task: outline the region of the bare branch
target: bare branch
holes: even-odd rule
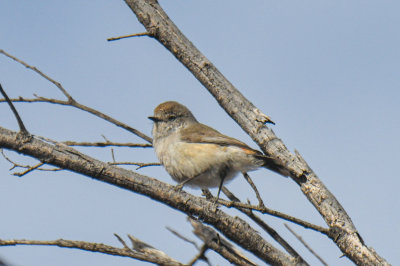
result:
[[[205,244],[199,249],[199,253],[186,265],[190,266],[194,265],[197,261],[201,260],[205,261],[208,265],[211,265],[208,259],[205,255],[205,252],[209,249],[207,245]]]
[[[240,211],[244,213],[250,218],[254,221],[262,228],[276,241],[290,254],[295,257],[301,262],[306,264],[305,260],[299,255],[297,251],[296,251],[271,227],[267,224],[259,217],[252,212],[251,210],[242,208],[239,208]],[[241,201],[232,193],[225,187],[223,187],[222,189],[223,193],[232,201],[239,202]]]
[[[31,138],[28,142],[20,140],[16,137],[17,133],[0,127],[0,147],[13,150],[26,155],[32,156],[45,163],[49,164],[79,173],[104,182],[144,195],[194,217],[201,217],[202,221],[213,226],[231,240],[266,262],[278,265],[287,265],[293,263],[295,259],[274,247],[259,235],[257,231],[252,228],[243,220],[237,217],[233,217],[218,209],[215,209],[215,204],[203,198],[197,197],[182,191],[175,190],[173,186],[162,182],[119,167],[113,166],[90,157],[62,143],[55,143],[51,140],[43,141],[37,136]]]
[[[30,69],[37,73],[58,87],[67,98],[69,100],[65,101],[36,96],[36,99],[27,99],[25,100],[21,97],[16,100],[12,99],[11,101],[16,102],[45,102],[64,105],[71,106],[90,113],[103,119],[117,126],[125,129],[143,139],[150,143],[152,142],[152,139],[143,133],[115,119],[101,112],[87,106],[83,105],[79,103],[69,95],[67,91],[63,88],[61,84],[48,76],[35,67],[28,64],[21,60],[16,57],[9,54],[3,50],[0,49],[0,53],[1,53],[10,58]]]
[[[124,248],[118,248],[100,243],[95,243],[82,241],[68,240],[60,239],[47,241],[33,240],[18,239],[8,240],[0,240],[0,246],[30,245],[36,245],[55,246],[67,248],[73,248],[88,251],[101,253],[106,254],[132,258],[157,264],[170,265],[184,265],[172,259],[168,260],[164,257],[159,257],[154,254],[149,255],[149,254],[138,252],[130,249]]]
[[[148,163],[132,162],[111,162],[108,164],[113,165],[132,165],[139,166],[135,169],[138,170],[145,167],[152,166],[159,166],[162,164],[158,163]]]
[[[1,83],[0,86],[0,91],[3,96],[8,104],[14,115],[18,123],[20,130],[21,133],[28,135],[29,133],[26,128],[24,124],[15,107],[2,87]],[[0,52],[2,51],[1,49]]]
[[[200,249],[196,242],[187,238],[188,237],[185,237],[175,230],[167,226],[166,229],[179,238],[195,246],[197,250],[201,250]]]
[[[152,139],[143,133],[105,114],[101,112],[87,106],[81,104],[75,101],[69,102],[71,101],[66,101],[62,100],[47,98],[35,95],[35,99],[20,97],[13,99],[9,99],[13,102],[39,103],[46,103],[57,104],[67,106],[71,106],[81,110],[85,111],[103,119],[134,134],[151,143]],[[5,101],[0,99],[0,103]]]
[[[107,41],[113,41],[122,39],[126,38],[137,37],[145,36],[149,36],[149,33],[147,32],[142,32],[144,33],[139,33],[127,35],[125,35],[117,37],[112,37],[107,39]]]
[[[247,182],[248,182],[254,191],[259,202],[258,206],[265,206],[261,197],[259,193],[257,188],[252,180],[248,174],[249,173],[242,172],[244,173],[242,173]]]
[[[222,74],[182,33],[170,19],[156,0],[124,0],[135,14],[139,21],[143,24],[147,31],[177,58],[208,90],[214,97],[225,111],[239,124],[260,147],[266,155],[270,158],[267,167],[271,170],[286,176],[290,176],[299,186],[304,194],[322,216],[331,230],[331,237],[344,254],[357,264],[375,264],[388,265],[384,258],[380,257],[373,249],[365,245],[351,219],[341,205],[334,196],[325,186],[305,161],[297,152],[291,153],[284,144],[265,123],[271,120],[239,92]]]
[[[37,73],[44,78],[52,83],[66,96],[69,101],[74,101],[74,100],[62,86],[60,83],[54,80],[45,74],[35,67],[30,65],[14,56],[0,49],[0,53],[1,53],[17,62],[21,64],[27,68],[32,70]]]
[[[259,211],[261,213],[267,214],[284,219],[285,220],[289,221],[302,226],[305,228],[311,229],[317,231],[326,235],[330,236],[330,232],[329,229],[316,225],[313,224],[295,217],[288,215],[278,211],[273,210],[264,206],[257,206],[244,203],[240,202],[230,201],[221,200],[221,199],[217,202],[229,208],[231,207],[242,208],[246,209]]]
[[[122,147],[128,147],[147,148],[152,147],[152,145],[150,144],[130,143],[123,143],[107,141],[103,142],[85,142],[67,141],[66,141],[61,142],[69,146],[74,146],[93,147],[107,147],[111,146]]]
[[[44,165],[45,164],[41,162],[39,163],[34,166],[30,167],[26,170],[22,172],[17,172],[13,173],[13,175],[21,177],[31,172],[32,171],[33,171]]]
[[[205,226],[201,223],[195,219],[188,217],[188,219],[191,224],[193,228],[193,233],[203,241],[206,246],[218,253],[230,262],[239,265],[257,265],[246,257],[239,251],[235,248],[226,240],[219,236],[219,235],[216,231],[209,227]]]
[[[284,226],[300,241],[315,257],[324,265],[328,266],[328,265],[313,249],[303,240],[301,236],[296,233],[295,231],[290,228],[288,224],[285,223]]]
[[[139,252],[148,256],[158,258],[162,261],[163,261],[162,265],[182,265],[181,263],[175,260],[170,257],[165,253],[162,251],[157,249],[138,239],[129,234],[128,233],[128,238],[129,238],[132,244],[132,250]]]

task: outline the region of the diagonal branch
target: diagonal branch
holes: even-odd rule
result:
[[[0,48],[0,53],[8,57],[21,64],[27,68],[32,70],[40,75],[52,83],[66,96],[67,100],[65,101],[53,99],[42,97],[36,97],[36,99],[27,99],[25,100],[21,97],[17,100],[12,99],[13,102],[46,102],[56,104],[71,106],[90,113],[105,120],[134,134],[152,144],[152,139],[143,133],[115,119],[101,112],[89,107],[79,103],[65,90],[61,84],[48,76],[35,67],[30,65],[14,56],[8,53],[1,49]]]
[[[3,54],[8,57],[21,64],[27,68],[32,70],[37,73],[44,78],[52,83],[66,96],[69,101],[74,101],[74,100],[63,87],[61,84],[48,76],[35,67],[30,65],[14,56],[8,53],[1,49],[0,48],[0,53]]]
[[[20,130],[21,133],[28,135],[29,133],[26,128],[20,116],[12,102],[9,98],[8,96],[2,87],[1,83],[0,85],[0,91],[3,96],[5,100],[8,104],[14,115],[17,120]]]
[[[300,235],[299,235],[285,223],[284,225],[299,241],[315,256],[323,265],[328,266],[328,265],[313,249],[304,241]]]
[[[304,263],[306,263],[304,259],[299,255],[297,251],[293,248],[271,227],[267,224],[258,216],[254,214],[251,210],[243,208],[238,208],[239,210],[245,214],[262,228],[276,241],[290,254],[295,257],[300,261]],[[225,187],[223,187],[222,189],[223,193],[232,201],[239,202],[241,201],[232,193]]]
[[[300,187],[303,193],[319,212],[331,230],[331,237],[344,254],[357,264],[372,265],[388,265],[384,258],[380,257],[373,249],[365,245],[351,219],[338,201],[320,180],[298,152],[291,153],[280,139],[276,136],[272,130],[264,124],[271,120],[239,92],[222,74],[181,32],[160,6],[156,0],[124,0],[152,37],[156,39],[176,57],[208,90],[214,97],[225,111],[238,123],[271,159],[268,168],[285,176],[289,175]]]
[[[28,98],[20,97],[13,99],[9,99],[13,102],[39,103],[46,103],[57,104],[67,106],[71,106],[81,110],[85,111],[103,119],[134,134],[140,137],[150,143],[152,143],[152,139],[143,133],[129,126],[128,125],[117,120],[97,110],[79,103],[75,101],[67,101],[55,99],[36,96],[36,98]],[[0,99],[0,102],[4,102],[5,100]]]
[[[94,179],[108,183],[146,196],[163,203],[190,216],[199,218],[204,222],[213,226],[231,240],[266,262],[277,265],[288,265],[293,263],[296,259],[278,250],[260,236],[257,231],[250,227],[250,225],[243,220],[237,217],[233,217],[218,209],[216,209],[214,203],[205,199],[191,195],[183,191],[176,191],[173,186],[167,184],[152,178],[121,168],[116,167],[92,158],[64,144],[60,143],[44,142],[38,137],[34,137],[27,140],[16,138],[18,133],[0,127],[0,147],[12,150],[27,155],[34,157],[42,162],[88,176]]]

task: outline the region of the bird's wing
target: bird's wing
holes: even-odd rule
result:
[[[224,146],[236,146],[257,154],[261,154],[260,152],[251,148],[244,143],[236,139],[227,136],[222,134],[216,130],[203,124],[197,123],[188,127],[187,127],[181,131],[181,137],[180,135],[181,140],[190,143],[201,143],[214,144]]]

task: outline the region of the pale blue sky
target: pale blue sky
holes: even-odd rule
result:
[[[400,70],[400,3],[396,1],[250,1],[160,1],[171,18],[186,35],[246,97],[277,123],[272,128],[291,150],[297,149],[348,212],[366,243],[394,265],[400,264],[400,253],[396,243],[400,236],[399,181],[397,165],[399,160]],[[79,102],[100,110],[150,135],[152,122],[147,119],[157,104],[167,100],[176,100],[188,106],[200,121],[256,147],[249,137],[224,112],[208,92],[171,54],[156,41],[147,37],[107,42],[109,37],[145,31],[143,27],[123,1],[57,1],[0,1],[0,48],[35,66],[62,84]],[[54,173],[35,172],[21,178],[10,175],[10,164],[0,157],[0,239],[19,238],[46,240],[61,238],[99,242],[119,246],[113,235],[130,233],[183,262],[188,262],[196,253],[193,247],[170,234],[164,227],[169,226],[194,239],[184,215],[145,197],[66,171]],[[58,140],[102,141],[102,134],[113,141],[143,142],[138,138],[99,119],[72,108],[42,104],[16,104],[30,133]],[[34,247],[0,247],[0,257],[13,265],[133,265],[130,259],[59,248]],[[293,182],[263,169],[251,174],[262,194],[267,206],[321,225],[323,220]],[[63,97],[51,83],[0,54],[1,83],[11,97],[39,95],[47,97]],[[291,225],[330,265],[352,265],[329,239],[317,233]],[[281,220],[264,215],[266,221],[287,239],[311,265],[320,265],[284,227]],[[116,160],[150,162],[156,161],[152,149],[115,149]],[[242,199],[255,201],[254,194],[241,177],[228,185]],[[0,104],[0,126],[17,130],[17,125],[7,106]],[[138,171],[169,183],[174,183],[161,167],[149,167]],[[94,149],[79,149],[101,160],[111,161],[110,148]],[[8,156],[19,162],[36,162],[6,150]],[[219,256],[208,252],[212,264],[223,264]],[[187,189],[196,194],[200,191]],[[143,265],[135,260],[134,265]]]

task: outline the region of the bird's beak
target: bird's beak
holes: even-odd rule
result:
[[[158,122],[162,120],[158,118],[153,116],[149,116],[148,119],[152,120],[154,122]]]

